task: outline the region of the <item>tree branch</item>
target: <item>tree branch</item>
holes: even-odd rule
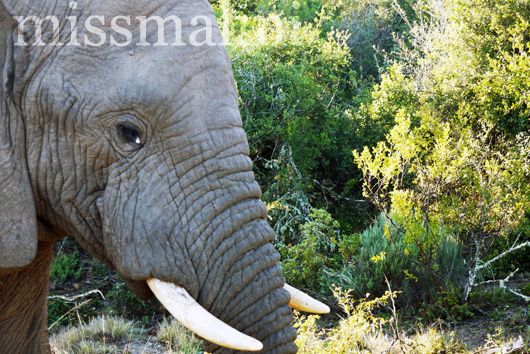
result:
[[[509,249],[500,254],[488,261],[482,264],[478,265],[475,269],[477,272],[488,267],[493,263],[509,254],[518,250],[522,248],[530,246],[530,241],[526,241],[526,242],[520,244],[515,246],[516,245],[513,246]]]
[[[91,295],[96,294],[100,295],[103,300],[107,300],[103,294],[100,290],[96,289],[95,289],[88,292],[70,297],[62,296],[58,295],[50,296],[47,298],[50,300],[61,300],[69,302],[74,302],[78,299],[87,297]]]

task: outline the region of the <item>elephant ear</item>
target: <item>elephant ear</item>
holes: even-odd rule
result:
[[[13,59],[13,38],[9,34],[7,38],[0,38],[0,63],[4,67],[0,89],[0,268],[17,268],[26,266],[33,260],[36,254],[38,245],[37,236],[37,223],[35,206],[24,153],[24,136],[23,125],[18,115],[10,115],[8,104],[13,83],[14,64]],[[3,30],[5,24],[0,24]],[[20,144],[17,149],[16,144]]]

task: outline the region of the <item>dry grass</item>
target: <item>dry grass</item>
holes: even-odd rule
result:
[[[127,343],[131,342],[141,332],[135,326],[133,322],[113,317],[102,317],[93,319],[87,324],[83,324],[78,327],[71,327],[55,335],[51,339],[52,351],[56,354],[62,354],[81,353],[85,354],[100,353],[124,353],[124,349],[126,349]]]
[[[300,354],[343,354],[352,353],[395,354],[474,353],[527,352],[522,337],[510,339],[500,335],[492,337],[483,347],[469,350],[454,335],[433,327],[418,330],[414,333],[407,334],[400,330],[395,316],[385,319],[376,314],[375,309],[390,302],[395,293],[388,293],[380,299],[354,301],[347,292],[337,292],[336,296],[346,315],[334,328],[323,330],[317,325],[318,316],[298,317],[296,325],[298,332],[297,344]],[[156,337],[148,336],[147,331],[135,327],[135,323],[122,319],[110,317],[100,317],[80,326],[66,329],[51,338],[52,352],[56,354],[112,354],[116,353],[131,354],[156,354],[163,353],[196,354],[202,352],[202,342],[173,320],[164,320],[160,325]]]
[[[402,334],[398,337],[393,336],[369,326],[356,327],[357,320],[351,321],[351,317],[343,320],[337,327],[325,332],[318,330],[316,324],[316,316],[311,316],[304,318],[300,328],[297,342],[300,354],[342,354],[346,353],[397,354],[407,353],[414,354],[457,353],[466,353],[465,347],[455,340],[453,333],[445,333],[433,328],[428,329],[409,336]]]
[[[400,331],[396,314],[389,319],[385,319],[374,314],[374,310],[391,302],[396,293],[388,292],[382,297],[372,300],[364,299],[360,301],[353,300],[348,292],[343,292],[336,288],[335,296],[347,316],[340,321],[336,327],[324,331],[319,329],[317,325],[318,316],[299,317],[296,326],[298,330],[297,344],[301,354],[333,354],[356,353],[403,353],[420,354],[443,353],[460,353],[465,352],[464,346],[454,339],[454,335],[441,332],[435,328],[419,331],[415,335],[408,336]]]
[[[164,344],[167,353],[197,353],[201,351],[202,346],[202,342],[177,322],[173,320],[169,321],[165,319],[161,324],[157,337],[160,342]]]
[[[100,317],[92,320],[87,324],[83,324],[77,327],[70,327],[51,337],[51,346],[53,354],[153,354],[164,353],[195,354],[201,352],[202,342],[196,338],[188,331],[177,323],[165,320],[161,323],[156,338],[148,336],[145,330],[137,327],[134,322],[114,317]]]
[[[528,341],[525,341],[522,335],[512,337],[504,335],[502,330],[494,336],[489,336],[483,347],[469,348],[459,340],[454,332],[447,332],[437,327],[429,327],[406,333],[400,328],[392,300],[397,294],[389,291],[382,297],[371,300],[366,299],[354,300],[349,292],[334,289],[335,296],[346,315],[334,328],[323,330],[318,327],[317,322],[318,316],[298,317],[296,325],[298,332],[297,344],[300,354],[346,354],[350,353],[393,354],[478,353],[484,354],[503,353],[529,353]],[[382,306],[388,307],[393,315],[389,318],[382,318],[375,310]]]

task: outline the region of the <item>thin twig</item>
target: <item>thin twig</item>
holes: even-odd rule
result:
[[[82,298],[87,297],[91,295],[96,294],[100,295],[103,300],[107,300],[103,294],[100,290],[96,289],[88,292],[70,297],[62,296],[58,295],[50,296],[49,295],[48,300],[57,300],[57,299],[69,302],[74,302],[79,299]]]
[[[528,302],[530,301],[530,296],[527,296],[516,291],[506,285],[506,284],[519,270],[519,268],[518,268],[503,279],[497,279],[485,281],[475,284],[475,286],[489,284],[498,282],[500,288],[506,290]]]
[[[75,306],[60,317],[48,328],[49,331],[66,316],[70,313],[74,311],[88,303],[92,301],[94,299],[89,299]]]
[[[394,318],[395,326],[391,325],[394,329],[395,333],[394,333],[397,340],[401,342],[399,326],[399,322],[396,307],[395,308],[394,294],[392,291],[390,283],[387,278],[384,274],[385,279],[390,295],[391,302],[392,306],[392,313]]]

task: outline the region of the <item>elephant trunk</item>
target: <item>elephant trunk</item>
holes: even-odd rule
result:
[[[233,351],[227,348],[235,348],[255,351],[261,349],[268,353],[293,353],[297,351],[294,341],[296,334],[291,325],[293,319],[291,311],[288,306],[291,296],[284,288],[285,284],[279,265],[279,256],[271,242],[273,231],[262,217],[263,212],[255,212],[264,209],[262,203],[256,200],[249,200],[233,206],[229,212],[233,215],[234,210],[247,210],[247,215],[238,219],[247,221],[240,225],[231,234],[219,238],[223,233],[206,233],[209,245],[196,254],[192,253],[200,290],[192,297],[185,288],[156,279],[147,280],[149,285],[157,297],[181,323],[204,338],[225,348],[212,344],[208,346],[209,352],[228,353]]]
[[[242,332],[243,332],[263,343],[263,352],[270,353],[297,353],[297,348],[294,342],[296,336],[296,332],[292,326],[293,317],[290,308],[285,305],[288,300],[288,296],[286,292],[280,288],[278,288],[258,298],[248,298],[243,295],[239,294],[231,300],[235,304],[239,304],[243,310],[236,315],[228,315],[226,322]],[[212,344],[207,346],[207,351],[218,353],[234,353],[231,349],[222,348]],[[226,315],[218,315],[221,319]]]
[[[283,288],[285,281],[280,269],[279,256],[272,243],[274,232],[267,222],[267,212],[264,204],[258,199],[256,191],[250,192],[258,186],[251,180],[235,189],[253,197],[247,199],[240,195],[236,198],[240,201],[226,208],[209,221],[207,225],[217,225],[202,230],[200,237],[206,237],[207,247],[198,251],[191,247],[191,254],[201,287],[197,295],[197,301],[213,315],[234,328],[262,342],[264,352],[279,353],[296,353],[294,342],[296,333],[292,326],[293,317],[289,306],[290,296]],[[211,345],[209,352],[230,353],[229,349],[222,348]],[[239,193],[232,193],[233,197]]]
[[[262,342],[264,347],[263,351],[269,353],[296,353],[297,349],[294,343],[296,333],[292,326],[293,316],[288,305],[290,298],[288,292],[283,289],[284,281],[279,265],[279,255],[270,242],[266,242],[274,233],[265,220],[256,220],[243,226],[238,233],[242,232],[242,236],[234,236],[244,243],[243,248],[249,248],[246,252],[236,257],[225,256],[225,262],[228,268],[222,277],[221,287],[215,294],[209,290],[210,286],[204,286],[200,293],[198,301],[206,306],[213,315],[219,318],[229,325]],[[209,344],[208,351],[218,353],[230,353],[234,351]],[[253,240],[261,240],[260,244],[249,247]],[[212,284],[207,280],[204,284]]]

